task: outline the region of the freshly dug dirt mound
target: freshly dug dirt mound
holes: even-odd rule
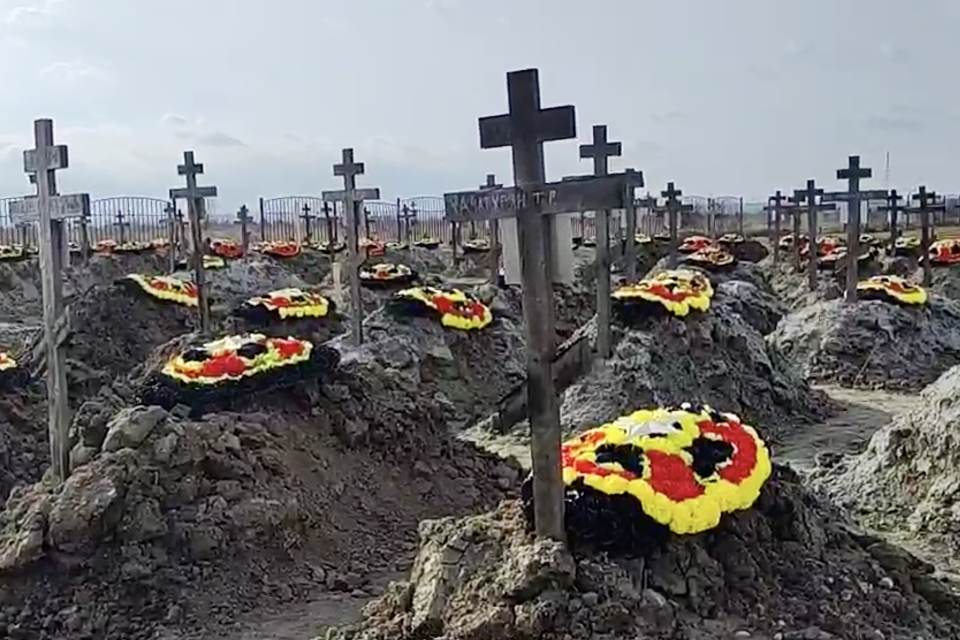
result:
[[[930,290],[932,292],[954,300],[960,299],[960,266],[955,266],[951,267],[933,267]],[[922,278],[922,270],[918,270],[915,277],[917,282],[920,282]]]
[[[717,529],[701,535],[673,539],[644,558],[614,558],[575,549],[572,556],[552,541],[535,540],[528,534],[517,501],[508,501],[490,514],[421,523],[420,550],[408,582],[394,583],[381,598],[366,607],[364,621],[354,627],[330,631],[326,637],[339,640],[456,639],[526,638],[542,640],[651,640],[745,638],[789,640],[824,639],[948,640],[960,634],[960,603],[933,575],[933,568],[894,546],[859,531],[803,489],[793,471],[777,467],[754,509],[726,518]]]
[[[35,482],[39,479],[49,463],[49,454],[47,436],[46,407],[41,389],[34,386],[22,386],[22,382],[8,383],[0,379],[0,500],[5,500],[12,488],[17,485]]]
[[[356,355],[323,381],[303,381],[289,391],[246,397],[242,413],[214,413],[197,422],[156,407],[129,406],[134,389],[118,381],[83,406],[76,419],[73,475],[60,490],[42,484],[17,489],[0,517],[0,568],[4,583],[4,605],[0,611],[0,626],[6,637],[49,639],[64,637],[145,640],[161,629],[170,634],[229,626],[244,609],[293,601],[322,589],[363,594],[373,576],[407,567],[415,542],[416,523],[424,518],[463,514],[491,507],[519,482],[519,469],[447,436],[446,410],[430,398],[414,397],[404,376]]]
[[[596,294],[578,286],[554,285],[555,319],[555,330],[559,341],[566,340],[579,328],[594,316],[596,304]],[[518,286],[506,286],[495,289],[487,289],[479,294],[483,297],[491,299],[496,311],[503,315],[509,315],[518,325],[523,326],[522,290]]]
[[[923,391],[917,410],[895,416],[894,420],[874,434],[865,450],[858,455],[840,460],[838,455],[823,454],[820,458],[822,468],[815,473],[816,485],[846,507],[850,507],[869,527],[900,534],[905,533],[922,540],[922,544],[946,549],[945,558],[955,557],[960,550],[960,448],[957,435],[960,431],[960,367],[954,367]]]
[[[844,386],[912,391],[921,389],[960,361],[960,303],[936,296],[931,296],[929,304],[920,308],[909,308],[878,301],[860,301],[850,306],[839,300],[820,302],[795,312],[783,319],[777,329],[770,337],[770,342],[798,367],[807,380],[838,383]]]
[[[761,335],[736,309],[752,303],[731,296],[744,287],[729,286],[736,281],[730,281],[717,288],[710,310],[705,313],[693,313],[683,319],[668,315],[651,321],[646,328],[615,328],[616,347],[612,359],[595,366],[593,371],[568,389],[563,402],[563,422],[570,431],[582,431],[645,406],[676,405],[685,402],[706,403],[720,410],[732,412],[760,429],[774,443],[782,435],[825,416],[831,407],[826,397],[802,380],[776,348],[766,343]]]

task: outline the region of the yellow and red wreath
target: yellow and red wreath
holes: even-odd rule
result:
[[[841,261],[845,260],[848,253],[848,249],[846,245],[841,245],[835,247],[827,253],[821,256],[818,260],[818,266],[823,269],[835,268]],[[861,264],[865,264],[879,256],[879,250],[874,246],[870,246],[858,256],[857,261]]]
[[[328,242],[319,242],[311,245],[311,248],[322,253],[329,254],[335,254],[346,250],[346,244],[342,242],[337,242],[332,244]]]
[[[426,235],[413,242],[414,247],[429,249],[437,249],[442,243],[441,239],[433,236]]]
[[[327,317],[334,309],[333,303],[321,294],[296,288],[285,288],[272,291],[264,295],[249,298],[240,307],[238,314],[251,319],[255,319],[263,315],[271,316],[283,320],[289,319],[320,318]]]
[[[309,341],[292,338],[267,337],[261,333],[229,336],[186,349],[169,360],[161,370],[161,374],[182,384],[193,385],[214,385],[241,380],[282,368],[310,361],[313,344]]]
[[[96,242],[93,247],[93,252],[100,254],[113,254],[118,244],[114,239],[105,239]]]
[[[647,245],[653,243],[653,238],[648,235],[640,233],[636,233],[634,237],[635,243],[639,245]]]
[[[5,351],[0,351],[0,375],[14,370],[18,368],[18,363],[15,358]]]
[[[915,256],[921,251],[921,238],[917,236],[901,236],[895,240],[893,249],[894,255],[902,257]]]
[[[430,287],[415,287],[402,290],[394,294],[390,307],[393,311],[405,314],[421,315],[425,313],[438,316],[442,326],[466,331],[482,330],[492,324],[494,317],[490,308],[473,297],[458,289],[441,289]]]
[[[912,306],[921,306],[927,304],[929,297],[926,289],[901,277],[890,275],[877,275],[857,283],[858,296],[864,300],[876,299],[896,304]]]
[[[405,264],[383,263],[379,263],[369,266],[360,267],[359,276],[361,283],[367,286],[405,285],[414,281],[417,277],[417,273]]]
[[[386,251],[386,244],[376,239],[364,238],[359,241],[358,246],[359,250],[366,254],[364,255],[376,257],[385,255]]]
[[[714,291],[709,278],[702,272],[690,269],[679,269],[662,271],[635,284],[629,284],[618,288],[612,293],[613,309],[621,319],[629,322],[644,316],[665,312],[678,317],[685,317],[693,310],[704,312],[709,310]]]
[[[154,250],[153,243],[141,241],[128,241],[121,243],[114,243],[112,250],[113,253],[129,254],[139,254],[148,252]]]
[[[298,243],[294,241],[267,241],[256,244],[256,250],[265,255],[277,258],[287,259],[296,257],[300,255],[301,249]]]
[[[171,302],[185,306],[198,307],[198,290],[194,283],[186,281],[170,276],[147,276],[140,274],[130,274],[121,279],[120,283],[133,285],[137,290],[141,291],[154,298],[163,301]]]
[[[243,256],[243,245],[231,239],[222,238],[210,239],[209,245],[211,254],[227,259],[236,259]]]
[[[407,243],[399,241],[390,241],[385,244],[385,248],[390,251],[401,251],[408,250],[409,246]]]
[[[721,247],[711,245],[692,253],[687,254],[683,259],[685,263],[711,271],[717,271],[730,268],[737,265],[737,259],[732,253]]]
[[[960,264],[960,238],[954,237],[942,239],[932,243],[929,250],[929,258],[932,265],[953,265]]]
[[[170,247],[170,240],[167,238],[156,238],[150,241],[151,246],[156,250],[161,250],[166,249]]]
[[[12,262],[26,260],[29,256],[22,246],[16,245],[0,245],[0,262]]]
[[[718,239],[718,243],[725,245],[734,245],[743,244],[745,240],[744,236],[736,233],[725,233]]]
[[[690,236],[682,240],[677,250],[681,253],[695,253],[713,245],[713,241],[709,238],[704,236],[696,235],[694,236]]]
[[[603,510],[607,500],[635,505],[646,518],[676,534],[695,534],[716,528],[723,515],[751,508],[772,471],[769,451],[757,432],[734,414],[715,411],[708,406],[684,404],[677,408],[661,408],[640,410],[588,431],[563,444],[561,455],[562,475],[566,491],[567,522],[585,522],[578,509]],[[585,538],[603,536],[606,532],[574,531]],[[615,520],[626,515],[613,508],[606,516]],[[634,524],[612,528],[635,534]],[[630,540],[617,540],[619,545]]]
[[[467,240],[462,243],[462,249],[464,254],[470,254],[485,253],[491,251],[491,244],[489,240],[481,238],[476,238],[474,239]]]
[[[790,234],[782,237],[778,242],[779,248],[785,250],[792,249],[794,246],[794,236]],[[809,237],[805,234],[801,234],[799,237],[800,248],[802,253],[803,246],[809,244]]]

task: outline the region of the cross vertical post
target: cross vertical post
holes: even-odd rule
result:
[[[773,251],[773,260],[775,265],[779,262],[781,230],[782,215],[785,208],[785,203],[786,198],[779,189],[768,199],[768,204],[764,208],[764,212],[773,213],[774,222],[773,227],[773,236],[771,240]]]
[[[53,120],[41,119],[34,122],[35,148],[23,152],[24,173],[35,176],[36,196],[29,196],[20,201],[11,203],[9,211],[13,224],[24,225],[36,222],[38,227],[43,309],[43,341],[36,358],[45,360],[50,455],[53,472],[59,482],[63,482],[69,474],[69,437],[70,415],[64,343],[70,328],[70,312],[64,305],[62,276],[66,246],[64,224],[69,219],[89,217],[90,201],[88,194],[58,195],[55,171],[67,168],[69,163],[67,145],[54,145]]]
[[[122,210],[118,210],[115,219],[114,227],[118,230],[118,235],[117,239],[120,245],[127,243],[127,231],[131,225],[126,219]]]
[[[312,244],[312,221],[314,217],[309,204],[304,203],[300,217],[304,222],[304,238],[307,245]]]
[[[561,439],[558,402],[551,369],[551,361],[555,348],[553,275],[556,271],[551,254],[553,227],[549,215],[537,218],[520,211],[517,217],[517,231],[523,287],[523,308],[528,336],[527,353],[527,378],[530,421],[536,535],[565,541],[563,504],[564,488],[561,475],[560,460]],[[480,145],[482,149],[510,147],[516,188],[532,187],[545,181],[543,143],[576,138],[575,108],[571,105],[542,109],[538,69],[529,69],[507,73],[508,114],[479,118]]]
[[[488,260],[489,258],[490,281],[494,283],[498,282],[501,249],[499,227],[499,221],[495,219],[488,222],[490,249]],[[503,185],[496,182],[496,178],[495,174],[487,174],[484,184],[479,185],[481,190],[501,189]]]
[[[917,201],[918,205],[916,209],[920,213],[921,227],[921,254],[923,262],[923,286],[930,287],[932,278],[932,264],[930,259],[931,229],[930,212],[935,211],[945,211],[947,206],[937,204],[937,193],[928,190],[923,185],[919,187],[918,192],[911,197],[912,200]]]
[[[611,331],[610,323],[611,317],[611,276],[610,235],[609,230],[610,210],[599,210],[595,212],[597,223],[597,236],[596,257],[597,281],[596,300],[598,333],[597,338],[597,353],[603,360],[612,356]],[[609,172],[609,158],[622,156],[622,143],[607,141],[607,125],[594,125],[592,143],[580,145],[579,150],[580,159],[593,159],[593,176],[606,176]]]
[[[799,206],[803,201],[803,196],[795,192],[793,196],[789,198],[791,217],[793,242],[791,247],[792,267],[795,273],[800,273],[801,269],[801,210]]]
[[[362,332],[363,310],[359,272],[360,263],[358,229],[364,200],[378,200],[380,196],[379,189],[373,188],[358,189],[356,185],[356,176],[365,174],[365,163],[354,161],[354,149],[345,147],[342,151],[342,162],[333,166],[333,175],[343,179],[344,189],[337,191],[323,191],[322,196],[325,201],[342,201],[346,225],[348,273],[351,303],[351,341],[354,346],[361,346],[363,339]]]
[[[236,216],[241,228],[241,242],[242,254],[244,257],[248,257],[249,247],[249,241],[250,237],[249,230],[249,224],[251,220],[248,207],[244,204],[239,209]]]
[[[337,234],[333,219],[331,216],[331,207],[329,202],[325,201],[324,200],[322,209],[324,216],[328,246],[331,252],[331,258],[334,255],[333,250],[337,240]]]
[[[177,166],[177,174],[185,177],[186,187],[171,189],[169,196],[174,202],[178,199],[186,199],[191,229],[193,250],[192,257],[195,283],[198,293],[198,310],[201,334],[209,335],[210,327],[209,303],[206,288],[203,259],[204,253],[204,243],[201,225],[201,217],[205,210],[204,199],[217,196],[218,191],[216,186],[197,187],[197,176],[204,173],[204,164],[195,162],[195,155],[193,151],[184,151],[184,163]]]
[[[810,240],[808,248],[808,286],[811,291],[815,291],[818,285],[817,268],[817,261],[819,249],[818,234],[818,212],[832,210],[836,208],[834,204],[817,203],[817,199],[823,195],[824,190],[816,186],[815,180],[811,179],[807,181],[806,189],[802,190],[794,190],[794,198],[798,204],[806,201],[806,206],[808,218],[808,233]]]
[[[177,259],[178,229],[178,224],[174,202],[168,202],[163,209],[166,215],[168,239],[169,246],[168,249],[168,270],[172,275],[176,270]]]
[[[402,244],[403,240],[402,225],[402,221],[401,198],[397,197],[396,200],[395,218],[396,234],[396,242],[398,246]]]
[[[676,268],[678,261],[678,250],[679,246],[678,237],[678,217],[681,212],[689,212],[693,210],[693,206],[689,204],[682,204],[680,199],[683,191],[676,189],[674,182],[668,182],[667,189],[661,192],[661,196],[665,198],[665,206],[668,216],[668,220],[670,240],[670,248],[668,258],[668,265],[671,269]]]
[[[898,222],[899,214],[906,210],[904,203],[902,205],[903,197],[894,189],[888,193],[886,205],[878,208],[881,211],[887,212],[889,216],[888,220],[889,226],[889,243],[891,252],[895,250],[896,242],[899,236]]]
[[[645,187],[643,173],[632,168],[628,168],[624,171],[628,180],[627,191],[624,197],[626,225],[625,255],[626,269],[626,276],[629,282],[634,282],[637,277],[637,249],[636,244],[637,210],[637,202],[635,196],[635,189]]]
[[[860,157],[855,155],[848,158],[848,167],[837,170],[837,180],[846,180],[848,184],[846,199],[848,215],[847,238],[847,265],[845,299],[849,304],[857,300],[857,286],[859,279],[859,266],[858,262],[859,250],[861,195],[860,180],[872,178],[872,172],[870,168],[860,166]]]

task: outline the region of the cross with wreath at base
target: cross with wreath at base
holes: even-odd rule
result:
[[[911,196],[911,200],[916,201],[918,205],[909,211],[919,213],[921,222],[921,255],[923,263],[923,286],[930,287],[932,280],[932,263],[930,258],[931,232],[931,212],[940,211],[946,211],[946,203],[937,203],[938,195],[933,191],[928,191],[923,185],[918,188],[918,192]]]

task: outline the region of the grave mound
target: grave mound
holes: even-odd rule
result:
[[[411,395],[409,381],[398,371],[387,370],[369,358],[355,357],[321,379],[303,380],[287,391],[248,395],[230,412],[209,413],[203,420],[191,420],[181,411],[133,405],[134,386],[119,379],[85,404],[76,416],[72,475],[60,490],[42,483],[17,489],[0,516],[0,569],[6,590],[0,621],[6,631],[31,638],[94,637],[109,640],[145,640],[159,635],[223,631],[246,609],[274,606],[327,590],[364,595],[380,576],[408,568],[418,522],[425,518],[464,514],[491,507],[519,483],[519,469],[448,436],[446,408],[432,398]],[[177,342],[158,350],[155,361],[178,346]]]
[[[851,509],[864,524],[872,528],[919,540],[921,545],[945,550],[944,558],[955,557],[960,550],[960,496],[956,490],[960,480],[960,449],[956,435],[960,429],[960,367],[953,367],[923,391],[917,409],[896,415],[892,421],[875,433],[863,453],[843,459],[826,452],[819,457],[820,467],[814,474],[815,484],[840,504]]]
[[[919,390],[960,361],[960,303],[933,295],[923,307],[907,307],[878,300],[860,300],[851,306],[838,299],[814,303],[785,317],[770,338],[771,343],[796,365],[807,380],[837,383],[844,386],[911,391]]]
[[[41,388],[24,384],[19,381],[0,382],[0,500],[5,500],[14,486],[35,482],[40,479],[49,462],[45,397]]]
[[[944,640],[960,634],[960,602],[932,575],[934,569],[901,549],[855,529],[832,508],[806,491],[792,470],[777,466],[753,509],[726,517],[717,529],[696,536],[674,536],[643,558],[623,558],[576,548],[571,555],[554,542],[532,539],[517,500],[504,501],[493,513],[423,522],[420,527],[420,549],[408,581],[393,583],[382,596],[365,607],[363,622],[326,633],[335,640],[542,638],[546,640],[615,640],[685,638],[812,638],[914,640],[919,637]]]
[[[932,274],[930,292],[952,299],[956,300],[960,299],[960,267],[956,266],[949,267],[936,267],[932,269]],[[922,269],[918,269],[915,277],[917,281],[921,281],[922,277]]]
[[[557,285],[554,288],[555,316],[555,329],[559,340],[566,340],[580,327],[587,323],[594,316],[596,303],[596,294],[578,286]],[[514,319],[521,327],[523,322],[522,289],[517,286],[504,286],[496,289],[488,288],[484,296],[490,300],[495,310]]]
[[[700,402],[736,414],[751,424],[762,425],[765,436],[775,443],[791,430],[824,417],[832,407],[825,396],[799,377],[787,361],[739,311],[745,306],[762,304],[762,299],[738,298],[750,283],[730,279],[716,288],[708,309],[704,312],[691,311],[683,318],[664,313],[632,326],[614,326],[615,347],[612,357],[567,389],[563,404],[563,421],[568,432],[581,431],[644,406],[674,405],[686,402]]]

